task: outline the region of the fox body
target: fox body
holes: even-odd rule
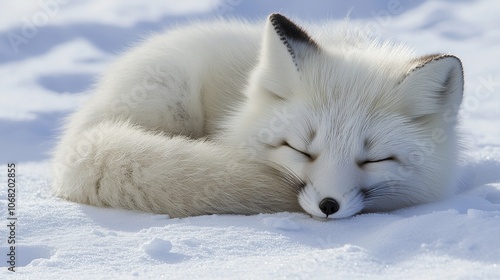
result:
[[[452,55],[438,54],[416,57],[408,47],[366,40],[360,37],[316,28],[307,32],[281,14],[271,14],[263,25],[234,21],[192,25],[152,37],[120,58],[103,78],[86,104],[70,117],[54,154],[54,176],[53,189],[56,195],[73,201],[99,206],[124,208],[168,214],[171,218],[208,214],[250,214],[283,211],[304,211],[315,217],[344,218],[361,212],[386,211],[440,199],[454,192],[458,151],[456,124],[463,91],[463,72],[460,60]]]

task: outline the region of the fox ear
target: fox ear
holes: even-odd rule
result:
[[[298,75],[304,58],[308,52],[317,50],[318,46],[304,30],[300,27],[281,14],[276,13],[270,15],[266,23],[259,61],[254,78],[258,79],[257,83],[272,93],[281,98],[286,98],[299,79]]]
[[[458,57],[451,55],[438,54],[434,55],[430,55],[419,58],[412,62],[416,64],[406,75],[400,85],[405,94],[410,99],[408,110],[413,117],[420,117],[431,114],[439,113],[452,112],[455,116],[462,100],[464,85],[464,81],[462,63]]]

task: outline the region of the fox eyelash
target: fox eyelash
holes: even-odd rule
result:
[[[313,160],[314,160],[314,157],[310,154],[301,150],[298,149],[292,146],[286,141],[285,140],[282,144],[282,146],[285,146],[292,149],[301,154],[307,157],[308,159]]]

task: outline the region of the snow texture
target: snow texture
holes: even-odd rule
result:
[[[66,1],[61,0],[19,1],[0,0],[0,166],[0,198],[2,225],[0,229],[0,279],[208,279],[213,278],[278,279],[287,278],[374,279],[500,279],[500,47],[500,1],[417,1],[413,0],[369,1],[244,1],[240,0],[186,1]],[[304,214],[292,213],[263,214],[253,216],[219,215],[174,219],[159,215],[81,205],[54,198],[50,192],[49,152],[56,140],[57,130],[63,118],[86,99],[94,82],[117,54],[147,35],[191,21],[222,17],[242,17],[253,21],[277,11],[306,21],[325,22],[332,20],[339,23],[348,17],[350,22],[383,38],[408,43],[422,54],[440,52],[457,54],[463,61],[466,80],[465,100],[461,111],[466,151],[462,172],[464,182],[461,192],[447,200],[386,213],[368,214],[327,222],[315,220]],[[7,166],[8,162],[16,162],[16,273],[10,272],[7,255],[10,251],[8,220]]]

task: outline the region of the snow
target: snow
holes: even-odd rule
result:
[[[485,0],[479,1],[315,1],[314,5],[303,1],[248,1],[236,0],[148,1],[147,5],[136,1],[79,1],[47,0],[28,2],[0,0],[0,106],[0,206],[3,224],[0,228],[0,279],[168,279],[217,278],[276,279],[289,278],[380,279],[500,279],[500,93],[500,69],[498,65],[500,37],[499,2]],[[144,36],[193,20],[221,17],[241,17],[259,20],[275,10],[307,21],[324,22],[332,20],[338,23],[345,18],[378,36],[408,43],[421,54],[439,52],[454,53],[462,59],[465,69],[466,89],[462,115],[464,137],[467,149],[462,171],[464,182],[461,192],[446,200],[385,213],[365,214],[346,219],[323,222],[299,213],[262,214],[253,216],[219,215],[174,219],[163,215],[94,207],[67,202],[51,196],[50,188],[49,152],[54,143],[62,119],[86,98],[94,82],[116,55]],[[9,235],[8,218],[7,166],[9,162],[16,162],[16,273],[8,271]]]

